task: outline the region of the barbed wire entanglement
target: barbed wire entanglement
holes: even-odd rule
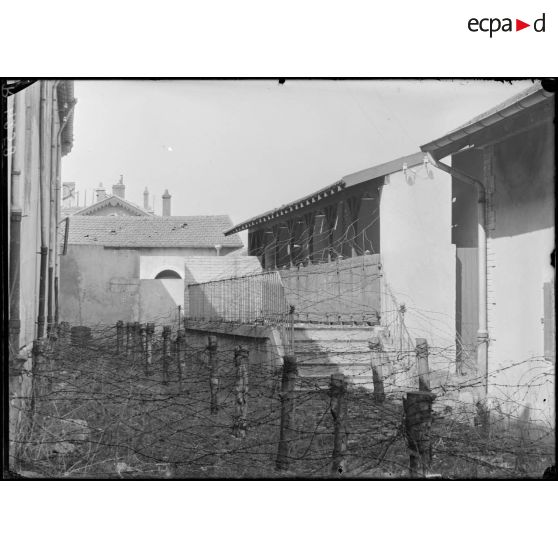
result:
[[[539,478],[555,461],[555,418],[547,399],[554,396],[555,368],[542,354],[491,368],[486,376],[477,372],[476,344],[456,333],[455,316],[427,307],[427,303],[393,290],[374,247],[377,239],[378,214],[357,234],[355,220],[338,234],[333,212],[327,210],[319,226],[306,219],[271,228],[271,248],[251,245],[250,253],[267,262],[271,253],[272,269],[240,277],[226,278],[187,286],[184,309],[149,316],[149,323],[60,324],[53,336],[35,343],[31,395],[12,399],[14,417],[28,411],[30,419],[16,428],[10,447],[15,468],[22,476],[98,478],[353,478]]]
[[[23,476],[54,478],[332,478],[407,478],[538,478],[554,460],[554,425],[533,420],[525,406],[510,407],[505,400],[494,401],[489,409],[451,393],[477,387],[481,379],[467,377],[435,388],[428,370],[428,354],[446,355],[446,348],[418,345],[406,355],[413,364],[401,386],[397,382],[401,375],[394,364],[402,351],[397,347],[392,359],[376,348],[383,342],[379,336],[371,338],[367,363],[371,385],[355,382],[332,367],[319,377],[305,377],[299,372],[312,358],[303,354],[278,356],[269,350],[269,342],[262,338],[238,337],[211,334],[218,324],[206,323],[207,332],[184,327],[119,322],[111,326],[87,327],[62,323],[56,338],[36,343],[32,395],[20,404],[31,409],[31,422],[10,441],[17,473]],[[530,375],[530,382],[547,383],[549,371],[535,358],[530,365],[541,366],[539,374]]]

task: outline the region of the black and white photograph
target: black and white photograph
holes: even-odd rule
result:
[[[215,479],[400,480],[555,479],[555,270],[554,265],[555,83],[544,79],[83,79],[4,80],[7,256],[9,427],[5,465],[10,479],[204,480]]]
[[[213,557],[242,558],[397,558],[546,557],[555,554],[556,450],[555,216],[556,212],[556,87],[558,68],[555,3],[472,0],[464,3],[346,0],[157,0],[77,2],[28,0],[2,3],[0,211],[2,474],[0,493],[1,553],[11,558]]]

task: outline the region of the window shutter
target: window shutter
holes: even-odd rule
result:
[[[543,284],[544,308],[544,353],[545,359],[555,363],[555,298],[554,281],[548,282]]]

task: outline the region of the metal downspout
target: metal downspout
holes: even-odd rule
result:
[[[22,149],[20,149],[21,141],[20,124],[22,113],[22,103],[16,93],[13,99],[13,134],[11,175],[10,224],[9,279],[9,352],[11,357],[18,354],[20,346],[20,333],[21,329],[20,310],[20,270],[21,248],[21,230],[22,208],[20,192],[20,183],[21,177],[20,160]]]
[[[51,93],[51,106],[50,117],[51,121],[50,132],[49,189],[50,194],[49,199],[49,243],[48,266],[48,286],[47,309],[47,335],[50,337],[52,333],[54,317],[53,315],[54,299],[54,272],[56,253],[56,237],[55,233],[56,229],[57,217],[55,185],[56,177],[54,171],[56,154],[52,153],[57,149],[57,145],[53,141],[55,136],[54,132],[55,122],[55,90],[60,80],[55,80],[52,86]]]
[[[71,105],[67,114],[63,117],[63,121],[58,131],[56,144],[57,148],[56,161],[56,171],[55,176],[56,184],[55,188],[56,208],[55,232],[56,252],[55,268],[54,289],[54,303],[55,307],[54,314],[54,323],[56,326],[59,322],[59,282],[60,256],[58,246],[58,241],[60,226],[60,221],[59,216],[61,201],[61,178],[60,174],[61,154],[61,135],[73,113],[77,100],[73,98]],[[68,219],[65,219],[66,228],[63,253],[66,254],[68,224]]]
[[[45,157],[44,148],[45,140],[44,136],[45,132],[45,115],[46,93],[46,85],[44,81],[40,81],[40,88],[39,134],[39,153],[40,175],[40,237],[41,241],[40,252],[39,303],[37,325],[37,339],[44,337],[46,277],[48,258],[48,247],[46,243],[46,217],[45,212],[46,208],[45,191]]]
[[[487,311],[487,249],[486,226],[486,187],[482,182],[435,159],[431,153],[427,152],[428,161],[434,166],[463,182],[477,187],[478,196],[477,215],[478,257],[478,297],[479,319],[477,334],[477,368],[484,381],[485,398],[488,396],[488,334]]]

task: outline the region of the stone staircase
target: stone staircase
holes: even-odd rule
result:
[[[371,366],[371,352],[369,342],[374,335],[381,338],[384,350],[383,356],[387,365],[384,369],[384,381],[386,391],[399,391],[403,385],[402,376],[407,374],[405,367],[394,358],[395,350],[384,328],[380,326],[301,324],[294,324],[294,351],[297,359],[299,379],[297,389],[305,389],[328,388],[331,374],[338,372],[345,374],[350,384],[373,390],[373,382]]]

